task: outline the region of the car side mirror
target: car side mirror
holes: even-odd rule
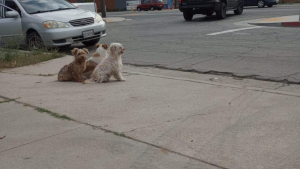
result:
[[[19,17],[19,13],[16,11],[9,11],[7,12],[6,13],[6,18],[15,18]]]

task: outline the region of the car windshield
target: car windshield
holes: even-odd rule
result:
[[[76,7],[69,3],[64,0],[18,0],[19,2],[26,11],[27,13],[31,14],[47,12],[62,10],[71,9],[75,9]]]

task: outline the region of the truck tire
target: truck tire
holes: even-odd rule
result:
[[[186,21],[191,21],[193,17],[193,14],[189,12],[183,12],[183,16]]]
[[[241,2],[240,0],[237,8],[238,9],[234,10],[234,12],[237,16],[238,15],[242,14],[243,10],[243,6],[244,7],[242,0]]]
[[[223,1],[221,4],[221,9],[220,10],[216,12],[217,17],[220,19],[224,19],[226,17],[227,7],[225,3]]]

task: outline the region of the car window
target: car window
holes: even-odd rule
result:
[[[3,16],[3,9],[1,8],[3,8],[0,4],[0,19],[3,18],[4,14]]]
[[[21,12],[18,6],[14,1],[10,0],[5,0],[5,5],[17,11],[21,17]]]
[[[147,4],[147,0],[142,0],[141,4]]]
[[[30,14],[46,12],[61,10],[70,9],[75,9],[76,7],[68,2],[64,0],[18,0],[18,1],[26,11],[26,12]]]
[[[6,18],[6,12],[10,11],[14,11],[6,7],[0,5],[0,19]]]

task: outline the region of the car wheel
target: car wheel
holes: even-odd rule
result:
[[[226,16],[227,7],[225,3],[223,1],[221,4],[221,9],[220,10],[216,12],[217,17],[220,19],[224,19]]]
[[[183,12],[183,16],[186,21],[191,21],[193,17],[193,14],[189,12]]]
[[[274,5],[267,5],[268,7],[272,7]]]
[[[241,2],[240,0],[237,8],[238,9],[234,10],[234,12],[237,16],[238,15],[242,14],[243,10],[243,6],[244,7],[242,0]]]
[[[44,44],[40,36],[37,32],[32,32],[28,34],[27,39],[27,45],[29,49],[30,50],[45,48]]]
[[[140,13],[141,9],[140,6],[139,8],[138,6],[137,11],[139,11]]]
[[[82,42],[85,46],[91,46],[97,44],[99,42],[100,38],[96,39],[90,41],[86,41]]]
[[[152,5],[150,8],[151,11],[154,11],[154,7]]]
[[[265,6],[265,2],[263,0],[259,0],[258,3],[258,8],[264,8]]]

